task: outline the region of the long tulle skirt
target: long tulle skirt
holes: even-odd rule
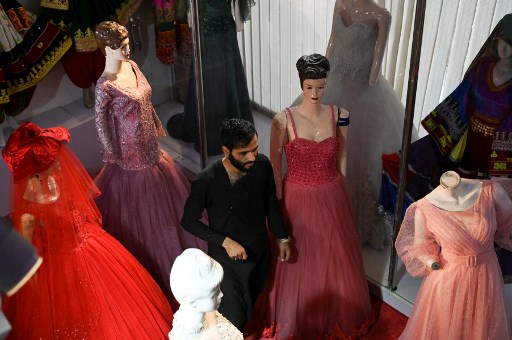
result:
[[[36,242],[36,246],[43,257],[43,264],[32,278],[14,295],[5,302],[4,309],[13,329],[8,338],[13,339],[120,339],[163,339],[171,329],[173,314],[168,302],[158,286],[147,272],[123,246],[98,226],[88,230],[88,236],[72,254],[49,253]]]
[[[263,336],[278,339],[316,339],[331,336],[335,338],[353,337],[366,333],[373,320],[368,289],[362,261],[361,248],[352,217],[349,200],[346,194],[342,177],[338,176],[332,183],[311,187],[285,182],[284,194],[286,217],[293,239],[292,248],[295,254],[289,263],[276,263],[275,274],[270,283],[270,290],[260,298],[257,311],[265,327]]]
[[[107,163],[95,179],[96,184],[102,193],[96,200],[98,207],[102,214],[104,228],[127,248],[148,271],[159,285],[170,300],[173,308],[178,306],[172,295],[169,283],[169,274],[175,259],[185,248],[200,248],[206,251],[206,243],[187,232],[181,227],[180,222],[183,212],[184,205],[190,191],[190,185],[188,180],[169,155],[161,150],[160,160],[153,166],[140,170],[124,170],[115,164]]]

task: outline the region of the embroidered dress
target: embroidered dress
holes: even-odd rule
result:
[[[494,85],[492,76],[497,59],[493,58],[481,58],[466,76],[463,81],[448,98],[444,101],[421,122],[423,126],[438,145],[441,154],[446,155],[450,154],[460,140],[465,137],[465,145],[459,165],[462,172],[471,177],[512,176],[512,79],[499,86]],[[463,135],[467,128],[467,136]]]
[[[298,136],[291,111],[288,111],[294,130],[295,138],[285,145],[285,149],[288,167],[283,186],[284,214],[293,241],[292,246],[296,257],[285,263],[277,263],[268,289],[258,301],[257,314],[264,327],[263,338],[286,339],[348,338],[353,339],[366,333],[373,320],[368,289],[362,261],[361,248],[352,217],[349,200],[346,191],[343,177],[337,169],[337,154],[344,145],[339,145],[336,135],[335,114],[333,110],[333,136],[317,143]]]
[[[247,83],[238,45],[235,24],[231,10],[231,0],[198,0],[199,11],[202,67],[204,106],[208,155],[216,155],[222,153],[219,129],[224,119],[231,118],[240,118],[253,122],[250,97],[248,92]],[[185,112],[172,116],[167,125],[170,136],[180,139],[186,142],[199,143],[199,129],[197,107],[197,96],[194,72],[192,64],[185,108]],[[240,1],[242,19],[247,20],[250,0]]]
[[[4,120],[4,112],[13,116],[19,113],[28,106],[34,86],[45,77],[70,47],[72,42],[58,27],[28,12],[17,2],[13,0],[1,0],[0,5],[0,103],[2,107],[0,111],[0,123]],[[21,93],[28,90],[26,98]],[[16,98],[10,103],[13,96]]]
[[[137,77],[137,86],[132,88],[122,88],[105,78],[99,78],[96,90],[96,127],[105,166],[94,180],[102,193],[96,201],[103,216],[103,227],[126,247],[150,273],[160,286],[171,302],[178,306],[172,297],[169,282],[169,272],[176,257],[185,249],[190,247],[206,249],[205,243],[183,230],[180,225],[184,205],[190,190],[190,183],[168,154],[159,147],[158,138],[165,134],[151,102],[151,88],[137,65],[133,61],[129,61]]]
[[[368,84],[373,55],[378,31],[358,22],[346,27],[338,14],[333,20],[333,31],[335,35],[335,46],[322,102],[326,104],[332,104],[345,109],[350,113],[350,136],[347,143],[347,159],[346,188],[352,204],[355,224],[362,244],[369,244],[378,249],[390,242],[391,237],[382,217],[378,213],[378,195],[380,186],[382,165],[381,158],[382,153],[390,153],[398,149],[401,145],[404,115],[404,107],[392,87],[381,74],[378,78],[376,84],[372,86]]]
[[[493,339],[498,340],[510,338],[509,328],[504,305],[503,282],[493,244],[494,240],[504,248],[512,250],[512,203],[501,187],[488,181],[483,181],[480,195],[475,205],[465,212],[445,211],[433,205],[424,198],[409,206],[396,241],[396,249],[411,275],[425,277],[415,302],[412,314],[400,339]],[[433,259],[441,263],[441,269],[434,271],[426,264],[427,259]]]

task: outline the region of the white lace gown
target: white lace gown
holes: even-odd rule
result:
[[[347,163],[346,186],[352,202],[354,217],[362,244],[368,243],[376,248],[382,248],[389,240],[389,230],[378,213],[378,193],[380,188],[382,164],[381,157],[383,153],[391,153],[400,150],[405,109],[395,91],[381,74],[373,87],[368,84],[374,49],[377,37],[377,31],[361,23],[355,23],[345,28],[340,16],[335,16],[333,25],[335,32],[335,50],[330,61],[331,67],[328,77],[323,102],[327,104],[334,104],[347,110],[350,115],[350,122],[347,146]]]

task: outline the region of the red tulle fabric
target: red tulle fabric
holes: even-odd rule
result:
[[[132,256],[113,238],[101,228],[101,216],[93,201],[99,192],[79,161],[65,146],[61,146],[57,161],[45,171],[34,176],[23,178],[11,185],[11,215],[17,229],[27,236],[21,221],[33,216],[35,226],[31,240],[43,258],[43,264],[30,281],[16,294],[5,301],[4,310],[13,327],[10,339],[155,339],[165,337],[171,328],[172,311],[159,288],[149,275]],[[46,184],[54,180],[58,190],[53,190]]]
[[[505,192],[499,185],[484,180],[479,199],[472,208],[464,212],[454,212],[442,210],[429,203],[426,199],[421,199],[408,208],[395,244],[397,251],[411,275],[416,276],[426,275],[416,299],[414,310],[400,339],[510,339],[509,328],[504,305],[503,282],[497,258],[493,248],[494,240],[504,248],[512,250],[512,203]],[[442,263],[439,270],[431,270],[429,264],[433,259]],[[467,217],[461,219],[462,214]]]

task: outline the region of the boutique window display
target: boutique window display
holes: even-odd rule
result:
[[[156,280],[171,302],[177,305],[170,291],[168,273],[175,258],[186,248],[193,247],[205,249],[206,244],[183,230],[179,225],[185,202],[190,191],[189,181],[171,157],[159,147],[158,139],[166,134],[151,103],[151,88],[136,63],[128,59],[130,55],[128,33],[125,27],[115,22],[107,21],[99,24],[96,30],[96,37],[100,48],[105,55],[106,61],[105,69],[96,86],[95,122],[102,155],[105,165],[94,180],[102,193],[96,201],[104,219],[104,228],[118,240],[134,255]]]
[[[100,193],[78,159],[66,145],[70,140],[70,134],[64,127],[58,127],[43,129],[30,122],[25,122],[12,133],[2,151],[3,158],[11,171],[11,217],[18,232],[33,244],[43,259],[43,263],[33,277],[16,294],[5,301],[3,308],[13,328],[10,336],[17,339],[111,339],[126,338],[153,339],[165,337],[171,327],[172,311],[164,295],[148,273],[126,249],[103,229],[101,216],[93,200]]]
[[[176,311],[173,321],[173,327],[169,335],[169,340],[195,339],[214,340],[243,340],[243,334],[228,320],[217,311],[223,295],[220,289],[220,284],[223,278],[224,272],[222,266],[216,261],[198,249],[187,249],[176,258],[170,273],[170,282],[173,294],[180,303],[180,308]]]
[[[296,64],[303,93],[303,99],[300,105],[280,111],[273,119],[271,137],[271,157],[277,189],[277,196],[281,199],[283,215],[296,253],[290,263],[274,263],[273,274],[267,291],[260,297],[257,308],[257,316],[264,338],[290,339],[314,339],[322,337],[337,338],[355,338],[366,333],[374,320],[362,261],[361,248],[352,216],[349,199],[345,186],[345,168],[350,165],[345,152],[349,127],[349,113],[344,109],[321,103],[328,84],[329,61],[323,55],[314,54],[300,57]],[[284,150],[288,167],[284,180],[282,174]]]
[[[236,32],[243,30],[243,22],[250,18],[250,6],[254,5],[253,0],[198,0],[199,22],[204,109],[206,129],[207,155],[218,155],[222,153],[219,131],[225,118],[240,118],[253,122],[250,97],[248,91],[246,78],[238,45]],[[172,116],[167,125],[170,136],[194,144],[195,149],[199,151],[199,128],[197,108],[197,95],[195,79],[193,70],[190,75],[185,106],[185,112]]]
[[[510,332],[504,304],[503,281],[493,243],[496,242],[507,249],[512,251],[512,203],[508,195],[500,185],[487,180],[461,178],[455,171],[447,171],[440,177],[440,185],[423,198],[414,203],[407,209],[396,243],[396,249],[411,275],[416,276],[425,276],[414,305],[414,310],[400,339],[510,339]]]

